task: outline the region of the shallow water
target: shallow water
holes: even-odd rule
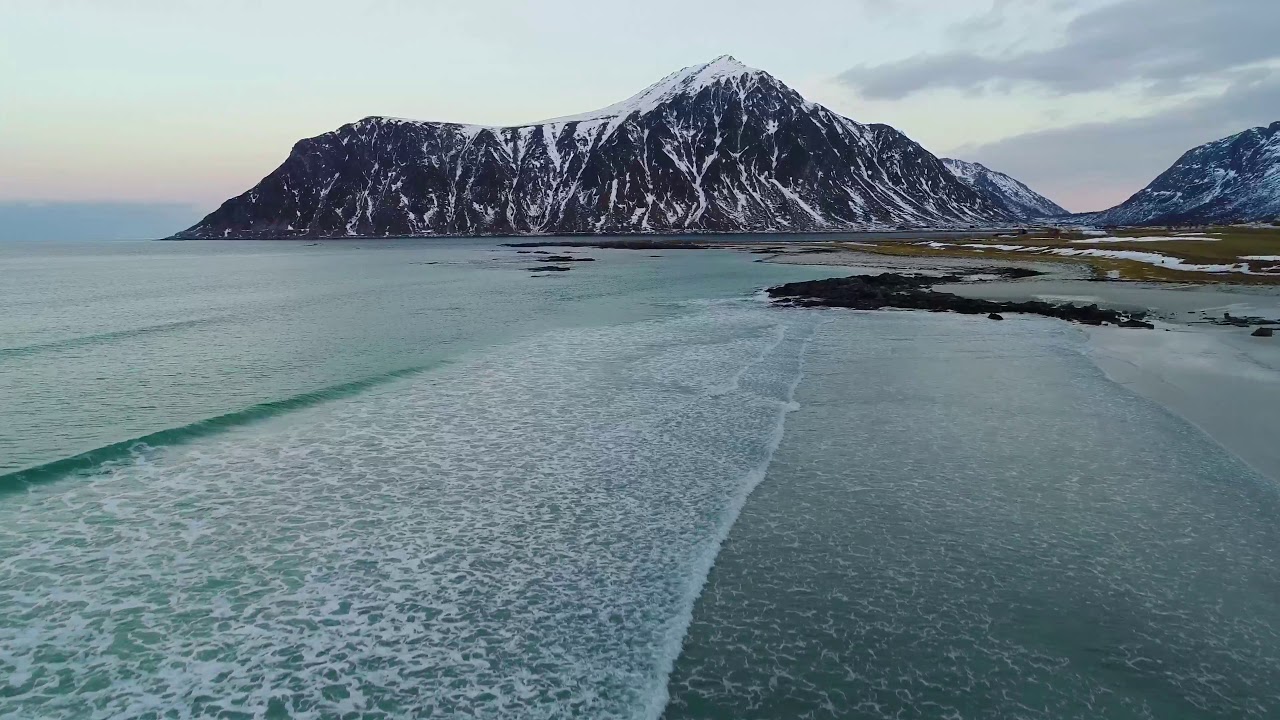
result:
[[[833,313],[812,342],[795,412],[765,481],[752,496],[717,560],[672,679],[670,718],[1208,718],[1275,717],[1280,711],[1280,533],[1274,524],[1280,508],[1274,483],[1253,473],[1185,422],[1108,382],[1079,350],[1079,332],[1063,323],[1019,318],[1000,323],[951,316]]]
[[[573,251],[581,256],[602,258],[570,272],[535,278],[525,268],[540,264],[535,254],[520,254],[487,241],[359,241],[321,242],[176,242],[0,243],[0,398],[0,475],[56,461],[124,441],[244,412],[213,424],[221,427],[352,392],[515,339],[555,328],[614,324],[683,312],[677,303],[690,299],[741,296],[780,278],[818,278],[822,269],[778,271],[741,254],[691,251]]]
[[[778,442],[816,316],[771,308],[752,296],[778,270],[729,253],[642,254],[613,251],[554,279],[529,277],[529,257],[487,247],[381,246],[371,258],[340,250],[296,260],[309,246],[255,247],[230,259],[215,246],[159,250],[167,270],[188,252],[254,273],[253,264],[301,263],[308,280],[283,287],[279,313],[252,301],[219,331],[173,324],[139,333],[95,329],[10,356],[6,381],[45,414],[31,417],[10,406],[9,443],[29,459],[54,454],[45,434],[65,425],[111,450],[10,475],[0,502],[0,650],[0,715],[102,717],[319,717],[352,712],[362,716],[611,717],[655,716],[698,589],[718,546]],[[99,393],[97,360],[136,353],[160,353],[182,373],[146,366],[122,416],[139,429],[117,427],[99,408],[51,401]],[[174,383],[207,367],[249,385],[203,385],[171,406]],[[341,286],[349,273],[361,290],[330,309],[313,307],[315,288]],[[439,280],[435,266],[404,267],[413,254],[459,262]],[[289,362],[256,356],[254,348],[267,340],[288,350]],[[210,420],[164,429],[192,405]],[[59,363],[64,386],[30,381]],[[376,334],[377,348],[343,339]],[[141,327],[162,325],[164,307]],[[181,296],[168,278],[150,280]],[[12,334],[44,330],[32,322]]]
[[[0,407],[0,456],[10,472],[0,502],[0,717],[348,717],[638,718],[683,717],[1265,717],[1279,706],[1276,491],[1185,423],[1106,380],[1086,357],[1076,329],[1042,320],[771,308],[752,295],[762,286],[830,271],[759,264],[734,252],[590,252],[600,259],[547,279],[528,276],[535,258],[479,243],[200,243],[0,248],[6,301],[28,309],[0,320],[0,386],[21,404]]]
[[[639,707],[657,708],[701,577],[744,496],[760,478],[779,436],[812,318],[774,317],[753,308],[748,313],[713,308],[690,318],[643,322],[619,328],[559,331],[360,396],[186,446],[138,454],[73,487],[50,482],[11,502],[4,519],[3,604],[18,611],[0,634],[0,662],[16,666],[10,681],[20,706],[33,714],[84,711],[87,707],[131,717],[177,708],[196,714],[232,709],[251,714],[278,709],[295,714],[356,711],[502,717],[631,717]]]

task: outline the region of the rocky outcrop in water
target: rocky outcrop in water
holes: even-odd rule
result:
[[[503,247],[523,248],[562,247],[604,249],[654,250],[695,250],[710,249],[711,245],[684,240],[635,238],[619,239],[573,240],[557,239],[504,243]]]
[[[1150,329],[1155,326],[1143,321],[1144,313],[1131,314],[1100,308],[1095,304],[1080,306],[1069,303],[1059,304],[1037,301],[1015,302],[978,299],[932,290],[932,285],[962,282],[962,276],[929,277],[885,273],[871,276],[866,275],[791,283],[769,288],[767,294],[779,303],[807,307],[823,306],[870,310],[889,308],[911,309],[976,315],[1001,316],[1008,313],[1025,313],[1057,318],[1092,325],[1112,324],[1123,327],[1140,327]],[[1030,270],[1006,268],[997,268],[983,272],[1011,277],[1024,277],[1041,274]]]

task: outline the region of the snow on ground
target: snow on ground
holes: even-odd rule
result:
[[[980,243],[953,244],[930,241],[914,244],[937,249],[963,247],[978,250],[992,250],[1033,254],[1048,254],[1071,257],[1092,257],[1136,261],[1151,265],[1187,272],[1253,274],[1275,274],[1280,271],[1280,266],[1263,268],[1256,271],[1251,270],[1248,262],[1229,264],[1205,264],[1189,263],[1181,258],[1154,252],[1089,248],[1072,248]],[[1076,240],[1071,243],[1092,242],[1153,242],[1169,240],[1202,240],[1213,241],[1213,238],[1192,238],[1184,237],[1112,238],[1108,237],[1087,241]],[[1244,261],[1280,261],[1280,256],[1244,256],[1238,259]]]
[[[972,243],[968,244],[963,244],[962,247],[988,249],[992,249],[1012,252],[1013,251],[1028,251],[1031,249],[1026,246],[999,244],[985,244]]]
[[[1135,242],[1140,243],[1186,241],[1191,240],[1195,241],[1218,242],[1217,238],[1208,237],[1202,233],[1188,233],[1171,236],[1116,237],[1116,236],[1095,237],[1069,241],[1074,244],[1091,244]]]
[[[1127,250],[1116,250],[1061,248],[1051,248],[1047,253],[1063,256],[1082,256],[1135,261],[1161,267],[1184,271],[1214,273],[1235,273],[1250,274],[1248,262],[1229,265],[1221,264],[1191,264],[1179,258],[1158,253]]]

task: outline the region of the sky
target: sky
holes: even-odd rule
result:
[[[283,161],[294,142],[373,114],[500,126],[581,112],[620,101],[674,70],[728,53],[777,77],[807,97],[860,122],[888,122],[937,154],[982,162],[1016,177],[1073,211],[1097,210],[1122,202],[1195,145],[1280,119],[1280,8],[1278,0],[745,0],[646,0],[645,4],[566,0],[0,0],[0,236],[74,233],[75,223],[110,234],[169,234],[249,188]]]

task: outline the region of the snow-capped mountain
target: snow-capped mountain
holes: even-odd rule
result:
[[[297,143],[284,163],[249,191],[228,201],[178,238],[557,234],[840,230],[900,225],[935,226],[1012,222],[1010,212],[954,177],[939,159],[890,126],[860,124],[807,100],[771,76],[727,56],[672,74],[632,98],[598,111],[516,127],[490,127],[372,117]]]
[[[1004,209],[1012,216],[1026,220],[1037,218],[1067,215],[1068,211],[1009,175],[988,168],[982,164],[944,157],[943,163],[954,175],[970,187]]]
[[[1280,120],[1267,127],[1257,127],[1188,151],[1171,167],[1145,188],[1117,207],[1087,216],[1092,223],[1112,225],[1212,224],[1280,220]]]

